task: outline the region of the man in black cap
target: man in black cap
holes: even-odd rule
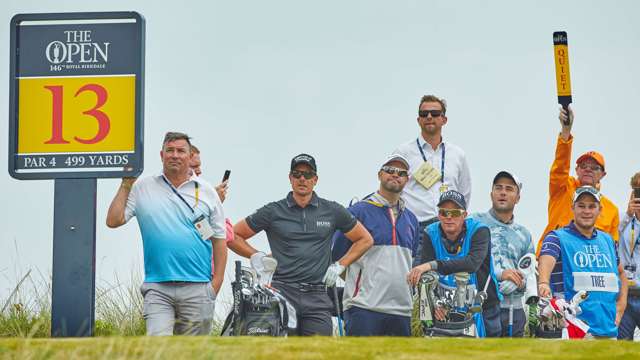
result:
[[[444,299],[451,299],[457,292],[459,274],[468,274],[465,286],[470,287],[476,291],[486,291],[487,297],[482,306],[482,317],[474,315],[477,335],[481,337],[498,337],[501,333],[499,299],[497,291],[497,282],[494,274],[490,248],[490,232],[487,226],[472,218],[467,218],[466,201],[462,194],[454,190],[449,190],[442,194],[437,205],[438,209],[438,221],[428,226],[422,236],[422,255],[421,264],[413,268],[407,275],[407,280],[412,284],[417,284],[422,274],[428,271],[435,271],[439,274],[438,287],[439,296]],[[435,319],[444,323],[450,316],[451,310],[437,305],[434,312]]]
[[[235,239],[228,247],[238,254],[251,259],[252,265],[259,273],[263,267],[262,261],[266,254],[254,248],[245,241],[261,231],[265,230],[273,256],[278,263],[271,285],[279,290],[296,309],[297,315],[297,332],[291,335],[331,335],[333,330],[331,316],[333,304],[325,289],[334,286],[339,275],[373,245],[373,238],[360,222],[346,209],[338,203],[319,198],[313,190],[318,180],[315,158],[307,154],[300,154],[292,159],[289,176],[292,190],[284,199],[267,204],[234,226]],[[343,257],[331,265],[331,254],[332,236],[336,230],[340,230],[353,244]]]

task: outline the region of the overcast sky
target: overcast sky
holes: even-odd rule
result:
[[[1,35],[4,40],[0,58],[0,99],[0,113],[6,115],[0,140],[0,168],[5,169],[0,179],[2,211],[0,219],[0,300],[5,298],[23,273],[32,268],[49,275],[52,262],[53,180],[20,181],[10,178],[7,170],[9,19],[17,13],[89,11],[138,11],[146,18],[145,177],[161,171],[159,152],[163,134],[170,130],[187,132],[202,151],[204,177],[217,184],[225,169],[232,169],[231,190],[224,205],[226,214],[235,222],[264,204],[282,198],[289,189],[287,177],[290,158],[303,151],[316,156],[319,172],[318,195],[347,204],[352,197],[365,195],[378,188],[376,173],[381,161],[398,145],[419,135],[416,119],[419,97],[433,93],[448,100],[448,123],[444,129],[444,138],[462,147],[468,156],[473,184],[471,211],[484,211],[490,207],[489,193],[493,176],[501,169],[512,169],[524,183],[521,202],[516,209],[516,220],[530,229],[536,241],[547,222],[548,178],[559,127],[552,40],[553,31],[568,31],[575,114],[573,163],[579,153],[594,149],[605,154],[607,172],[602,189],[621,209],[626,209],[630,176],[640,168],[633,145],[640,132],[637,109],[640,92],[640,29],[637,23],[640,3],[633,1],[344,1],[200,1],[174,2],[114,0],[108,2],[11,0],[3,2]],[[120,180],[98,180],[97,283],[113,282],[116,273],[123,282],[142,269],[141,241],[136,220],[114,231],[103,225],[108,207]],[[252,243],[267,251],[266,238],[261,234]],[[228,270],[236,258],[230,256]],[[231,291],[227,281],[223,291]]]

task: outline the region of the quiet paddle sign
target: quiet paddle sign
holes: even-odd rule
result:
[[[143,152],[144,20],[137,12],[106,12],[102,13],[20,14],[12,17],[10,29],[10,86],[9,173],[16,179],[107,178],[139,175],[143,169]]]
[[[563,31],[553,33],[554,51],[558,102],[567,110],[568,105],[572,103],[572,96],[570,76],[569,56],[568,51],[567,33]]]

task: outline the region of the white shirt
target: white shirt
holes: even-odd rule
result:
[[[424,152],[427,162],[436,169],[441,170],[443,153],[444,153],[444,183],[448,190],[455,190],[464,195],[468,209],[470,204],[471,190],[471,176],[465,155],[461,148],[449,142],[442,141],[435,150],[419,136],[417,140]],[[411,176],[403,192],[402,197],[406,205],[416,216],[420,222],[425,221],[437,216],[437,205],[440,195],[441,181],[437,182],[427,190]],[[393,153],[402,155],[408,160],[410,167],[410,173],[413,173],[425,163],[415,138],[399,146]]]

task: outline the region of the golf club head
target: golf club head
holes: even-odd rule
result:
[[[472,313],[478,313],[482,311],[482,305],[486,299],[487,299],[488,295],[485,291],[479,291],[474,298],[473,305],[468,310]]]
[[[438,274],[434,271],[429,271],[422,274],[419,282],[425,285],[431,285],[435,284],[438,280]]]
[[[454,277],[456,284],[456,288],[454,296],[454,304],[455,308],[460,309],[464,308],[465,305],[466,289],[470,276],[470,274],[466,272],[454,273]]]
[[[242,295],[247,296],[252,296],[254,292],[249,288],[242,288],[241,291]]]

